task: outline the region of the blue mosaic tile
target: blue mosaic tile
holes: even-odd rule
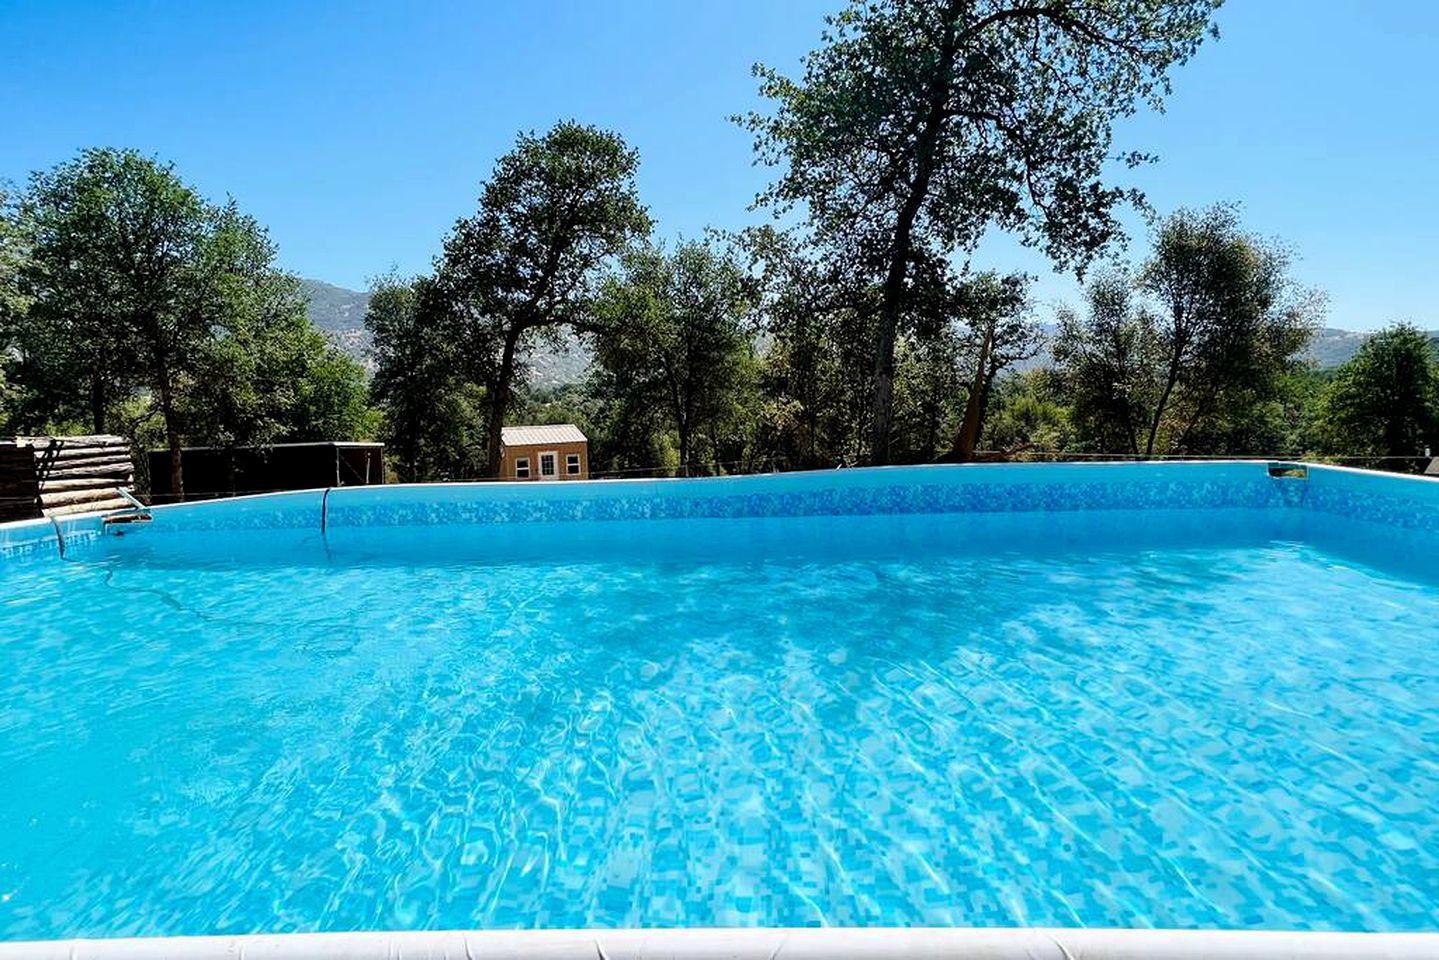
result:
[[[1309,488],[1301,505],[1305,510],[1423,533],[1439,534],[1439,482],[1433,479],[1313,466],[1310,470]]]
[[[333,527],[431,526],[544,522],[764,518],[776,517],[1154,509],[1262,508],[1286,505],[1278,481],[1252,474],[1248,478],[1195,481],[1191,479],[1077,482],[1067,477],[1050,482],[935,482],[910,482],[784,490],[764,489],[707,496],[688,494],[683,488],[643,487],[633,495],[619,495],[601,485],[528,495],[494,487],[446,488],[433,497],[403,500],[394,488],[379,494],[369,491],[335,491],[330,498],[326,522]],[[932,472],[913,479],[930,479]]]
[[[336,489],[330,492],[322,522],[333,528],[616,521],[974,513],[1293,508],[1360,519],[1439,534],[1439,482],[1320,467],[1310,468],[1309,479],[1270,477],[1263,463],[1191,464],[1019,465],[891,468],[711,479],[540,484],[451,484]],[[156,508],[143,534],[219,531],[320,530],[324,491],[303,491]],[[54,535],[28,521],[0,535],[0,555],[28,555],[39,548],[29,542]],[[69,550],[89,550],[104,539],[97,519],[65,522]]]

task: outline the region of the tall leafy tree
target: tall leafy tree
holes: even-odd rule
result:
[[[1288,275],[1290,258],[1284,250],[1244,231],[1232,206],[1220,205],[1201,211],[1181,210],[1158,222],[1152,255],[1138,276],[1140,287],[1152,304],[1160,367],[1155,378],[1159,388],[1147,425],[1144,454],[1179,452],[1199,444],[1217,452],[1228,446],[1226,432],[1235,414],[1274,399],[1310,338],[1321,305],[1313,295],[1297,288]]]
[[[1091,279],[1085,289],[1086,310],[1083,314],[1067,308],[1060,311],[1058,328],[1052,348],[1053,357],[1071,407],[1071,421],[1090,452],[1141,454],[1157,394],[1153,372],[1161,361],[1153,315],[1141,307],[1137,300],[1132,274],[1118,269],[1103,271]]]
[[[21,203],[21,215],[32,253],[22,276],[22,288],[31,302],[24,324],[16,328],[9,365],[12,379],[25,394],[21,420],[30,430],[82,417],[95,432],[104,432],[112,408],[129,393],[137,380],[139,359],[130,334],[139,314],[140,274],[151,270],[157,257],[146,256],[140,247],[157,248],[154,237],[146,243],[137,236],[148,205],[146,185],[165,173],[151,160],[131,151],[88,150],[72,161],[33,175]],[[128,232],[116,228],[120,221],[137,226]]]
[[[837,261],[822,259],[793,236],[766,226],[745,231],[737,240],[760,287],[756,310],[763,336],[760,363],[761,406],[759,432],[775,463],[792,468],[818,468],[857,458],[861,434],[868,415],[868,311],[856,308],[866,293]]]
[[[917,259],[972,249],[991,225],[1014,230],[1061,265],[1082,264],[1120,232],[1114,211],[1130,193],[1105,184],[1104,168],[1112,156],[1112,124],[1144,103],[1159,108],[1168,89],[1167,72],[1196,52],[1219,0],[856,0],[829,21],[824,45],[805,59],[803,77],[795,82],[766,67],[756,67],[763,94],[776,102],[773,114],[747,117],[761,161],[783,167],[779,180],[760,199],[782,210],[802,203],[818,237],[878,283],[871,454],[876,463],[889,460],[895,350]]]
[[[0,183],[0,356],[9,356],[11,347],[27,317],[29,303],[21,288],[21,278],[29,258],[29,244],[22,231],[17,210],[4,186]],[[15,398],[6,378],[5,363],[0,360],[0,430],[9,430]]]
[[[957,303],[959,315],[967,330],[971,358],[968,396],[962,420],[951,451],[954,457],[962,461],[972,460],[982,435],[993,388],[1000,375],[1017,363],[1032,358],[1040,349],[1043,333],[1029,314],[1028,277],[1022,274],[1001,275],[985,272],[966,279],[958,290]]]
[[[744,395],[753,385],[753,346],[744,322],[752,300],[751,286],[739,263],[700,242],[680,243],[672,255],[655,248],[630,253],[624,260],[623,275],[606,282],[595,304],[596,359],[628,398],[661,408],[676,434],[680,475],[693,474],[700,458],[697,446],[707,440],[711,453],[724,444],[723,429],[734,422]]]
[[[195,370],[180,399],[188,440],[231,448],[285,442],[366,439],[375,430],[375,416],[368,404],[368,386],[362,366],[339,352],[307,318],[306,303],[296,278],[272,271],[233,292],[224,327],[218,327],[203,348]]]
[[[473,375],[486,385],[488,410],[486,471],[492,475],[498,473],[500,434],[528,353],[545,337],[555,338],[563,327],[580,321],[603,268],[650,231],[650,220],[639,200],[635,180],[638,156],[614,133],[566,121],[542,135],[522,135],[513,151],[500,158],[481,195],[477,214],[458,223],[446,241],[438,278],[465,346]]]
[[[25,314],[28,304],[21,290],[21,278],[30,255],[29,244],[22,231],[18,212],[8,191],[0,183],[0,323],[5,331],[12,330],[19,319]]]
[[[1370,337],[1351,360],[1341,366],[1324,392],[1321,405],[1325,444],[1331,453],[1363,456],[1418,457],[1428,448],[1439,447],[1439,361],[1428,335],[1411,324],[1396,324]]]
[[[378,279],[372,286],[365,323],[372,336],[376,369],[371,384],[372,398],[384,415],[383,435],[400,479],[407,481],[472,477],[482,456],[474,428],[483,400],[465,379],[460,349],[432,277],[405,279],[392,275]]]
[[[1117,273],[1104,277],[1090,289],[1090,314],[1086,322],[1070,314],[1062,322],[1054,353],[1074,390],[1078,425],[1093,428],[1089,436],[1107,443],[1123,441],[1128,453],[1149,456],[1186,452],[1255,452],[1242,448],[1256,442],[1276,442],[1254,427],[1255,412],[1281,400],[1323,306],[1316,296],[1296,286],[1288,275],[1289,257],[1284,250],[1242,230],[1234,208],[1220,205],[1204,211],[1181,210],[1157,223],[1152,255],[1133,279]]]
[[[211,205],[181,180],[172,168],[131,150],[89,149],[71,161],[33,177],[22,208],[33,254],[23,280],[32,302],[24,334],[17,343],[15,368],[33,392],[45,398],[51,416],[83,396],[95,430],[103,430],[111,409],[138,387],[146,391],[163,427],[172,491],[183,498],[182,448],[187,432],[186,415],[200,406],[185,400],[217,358],[216,338],[240,338],[285,282],[274,268],[275,249],[262,228],[233,204]]]
[[[956,322],[946,322],[933,330],[926,330],[924,336],[906,337],[898,345],[895,384],[895,450],[906,459],[927,461],[935,459],[942,451],[958,420],[956,404],[963,394],[961,367],[967,348],[963,331]]]

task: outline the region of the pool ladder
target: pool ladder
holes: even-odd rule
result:
[[[102,520],[102,528],[108,528],[114,525],[126,525],[136,523],[149,523],[152,519],[149,506],[137,499],[128,488],[118,487],[116,493],[129,504],[129,508],[106,515]],[[117,528],[116,533],[120,532]]]

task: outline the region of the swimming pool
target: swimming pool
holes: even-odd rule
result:
[[[1439,527],[1439,483],[1319,467],[1287,473],[1258,463],[899,468],[737,479],[339,489],[156,509],[153,522],[103,528],[94,518],[0,530],[0,845],[0,939],[320,931],[604,927],[1001,926],[1433,931],[1439,875],[1439,573],[1427,547]]]

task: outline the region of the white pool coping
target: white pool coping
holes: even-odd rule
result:
[[[1003,928],[834,928],[817,928],[400,932],[256,935],[252,936],[43,941],[0,943],[0,960],[157,960],[403,960],[407,958],[443,958],[457,960],[770,960],[1151,960],[1264,958],[1432,960],[1439,957],[1439,933],[1335,933],[1321,932]]]

